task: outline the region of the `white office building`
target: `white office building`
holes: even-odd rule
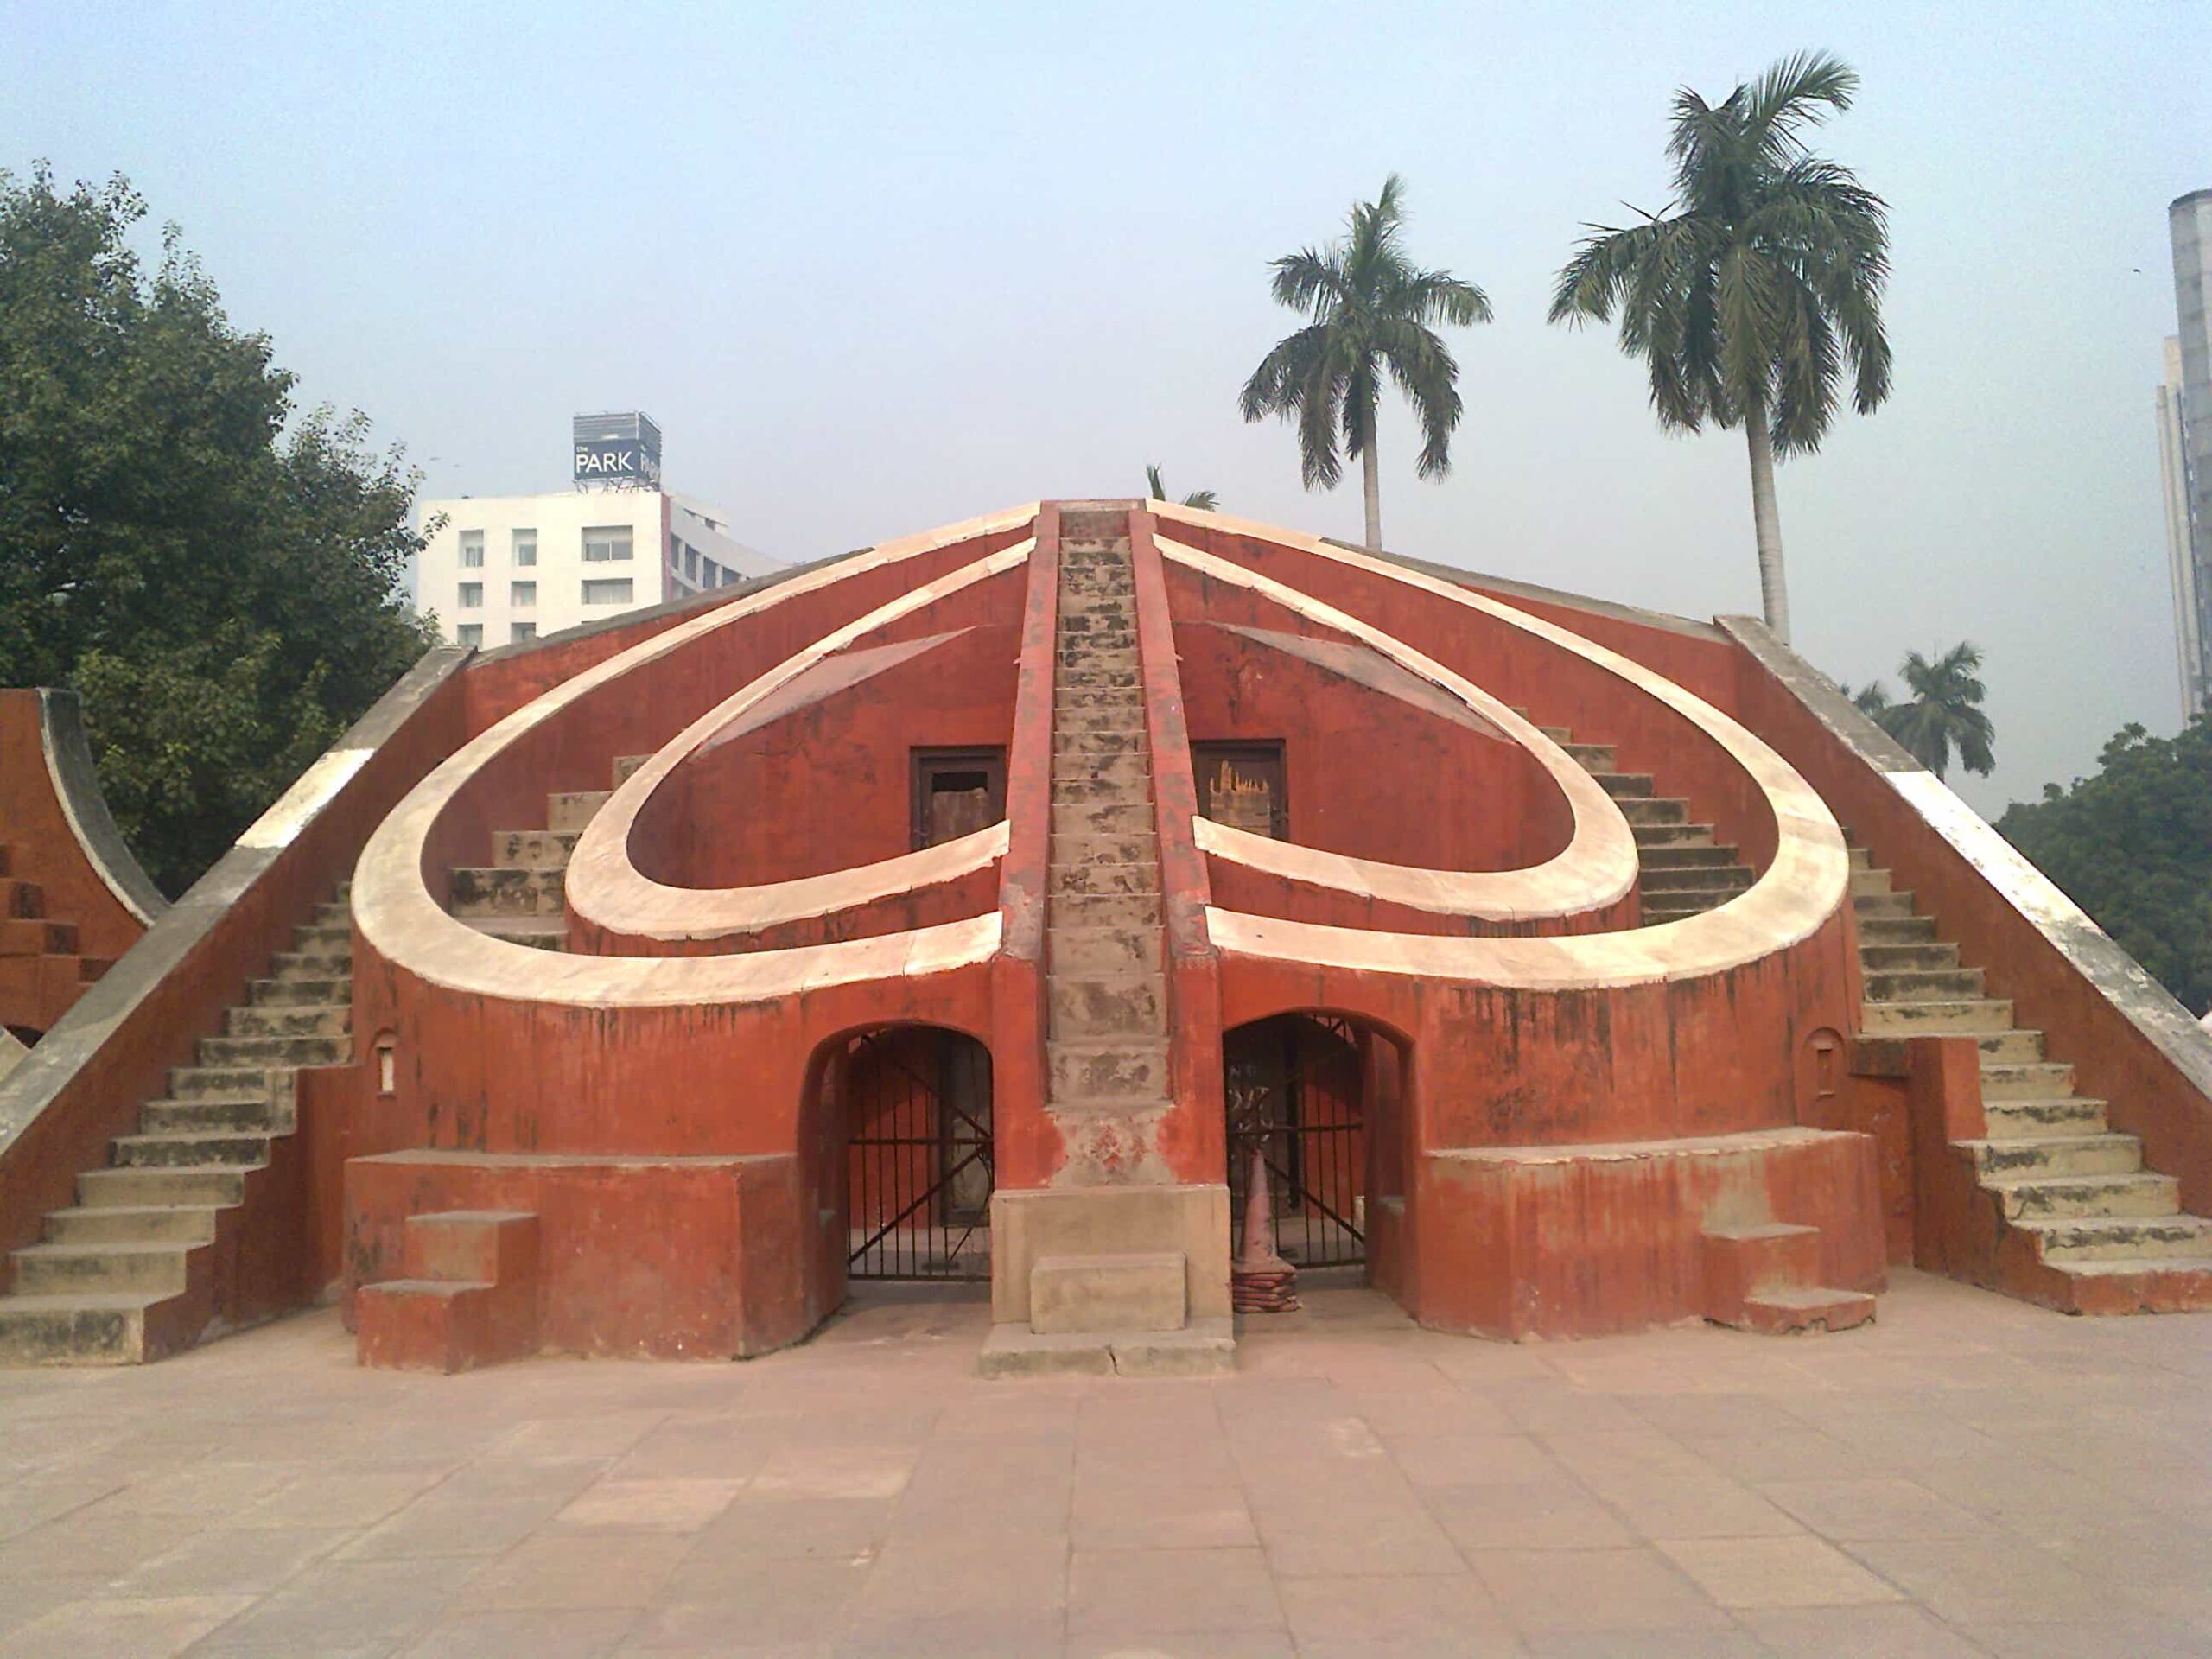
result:
[[[417,608],[435,615],[447,640],[486,647],[510,644],[727,586],[783,568],[780,563],[734,539],[723,513],[692,498],[658,487],[658,431],[640,416],[582,417],[576,423],[575,487],[556,493],[423,501],[421,522],[432,527],[418,563]],[[628,424],[627,438],[587,437],[586,428]]]
[[[2159,443],[2165,502],[2181,697],[2184,716],[2212,711],[2212,188],[2180,196],[2169,207],[2178,334],[2168,342],[2165,380],[2158,395]]]

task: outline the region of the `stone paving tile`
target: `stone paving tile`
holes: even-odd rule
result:
[[[1515,1625],[1530,1636],[1553,1632],[1652,1632],[1684,1630],[1707,1630],[1732,1629],[1732,1620],[1654,1549],[1631,1548],[1593,1551],[1485,1550],[1470,1555],[1475,1570]]]
[[[161,1597],[86,1599],[65,1603],[0,1639],[0,1659],[149,1659],[181,1653],[207,1633],[251,1605],[250,1597]]]
[[[404,1650],[410,1659],[593,1659],[615,1652],[639,1617],[637,1609],[479,1611],[451,1615],[440,1618],[419,1642]]]
[[[1903,1599],[1896,1588],[1825,1541],[1808,1536],[1661,1541],[1658,1547],[1720,1606],[1732,1609],[1843,1605],[1893,1601]]]
[[[620,1479],[611,1475],[591,1486],[560,1510],[554,1518],[555,1527],[569,1529],[688,1533],[700,1531],[725,1510],[744,1487],[741,1481],[703,1479]]]
[[[1781,1659],[1833,1659],[1835,1655],[1850,1655],[1852,1659],[1979,1659],[1982,1648],[1919,1608],[1891,1605],[1868,1606],[1745,1610],[1738,1616],[1745,1626]],[[2076,1649],[2077,1656],[2094,1649]]]
[[[1110,1632],[1129,1637],[1247,1630],[1278,1630],[1286,1622],[1268,1560],[1256,1549],[1203,1549],[1077,1550],[1068,1572],[1068,1624],[1071,1635],[1089,1637]]]
[[[396,1652],[429,1630],[481,1562],[461,1558],[435,1560],[375,1561],[330,1560],[313,1566],[194,1646],[193,1659],[245,1659],[245,1656],[383,1656]]]
[[[1260,1541],[1244,1493],[1237,1486],[1152,1485],[1117,1483],[1079,1486],[1074,1495],[1069,1535],[1077,1549],[1154,1548],[1192,1549],[1256,1547]]]
[[[1490,1593],[1473,1577],[1391,1577],[1335,1578],[1285,1581],[1280,1587],[1282,1604],[1300,1659],[1352,1659],[1356,1656],[1479,1656],[1518,1654],[1522,1649],[1517,1634]]]
[[[116,1582],[124,1593],[150,1596],[262,1595],[276,1590],[312,1563],[332,1553],[355,1535],[351,1530],[331,1529],[257,1529],[220,1528],[201,1530],[171,1550],[142,1563]]]
[[[1807,1527],[1831,1539],[1866,1541],[1986,1537],[1997,1531],[1992,1523],[1909,1480],[1893,1477],[1780,1480],[1761,1484],[1758,1492]]]
[[[686,1535],[652,1534],[541,1535],[529,1538],[485,1567],[469,1582],[455,1605],[461,1611],[524,1611],[578,1609],[641,1608],[653,1601],[694,1541]]]

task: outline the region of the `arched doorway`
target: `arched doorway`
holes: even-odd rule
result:
[[[1235,1027],[1224,1034],[1225,1114],[1232,1226],[1241,1239],[1255,1153],[1266,1166],[1279,1254],[1302,1268],[1364,1265],[1370,1181],[1366,1103],[1370,1036],[1351,1020],[1329,1014],[1289,1014]]]
[[[991,1062],[988,1049],[973,1037],[942,1028],[909,1026],[875,1030],[849,1039],[841,1060],[844,1111],[848,1277],[854,1280],[949,1280],[988,1281],[990,1273],[989,1207],[994,1176]]]

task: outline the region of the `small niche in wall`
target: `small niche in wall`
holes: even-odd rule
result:
[[[387,1032],[378,1038],[373,1047],[377,1092],[384,1096],[396,1093],[396,1038]]]

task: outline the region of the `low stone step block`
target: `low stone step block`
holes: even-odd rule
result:
[[[548,798],[548,829],[556,833],[582,833],[609,798],[612,791],[552,791]]]
[[[134,1292],[168,1295],[181,1293],[187,1287],[188,1254],[194,1246],[156,1241],[129,1240],[37,1244],[14,1253],[16,1294],[27,1295],[68,1295],[88,1292],[108,1294]]]
[[[227,1069],[249,1066],[276,1070],[335,1064],[351,1057],[351,1038],[341,1036],[230,1036],[202,1039],[195,1045],[197,1057],[203,1067]]]
[[[995,1324],[978,1359],[979,1374],[994,1379],[1046,1376],[1120,1376],[1137,1377],[1189,1377],[1232,1375],[1236,1368],[1233,1320],[1225,1317],[1192,1319],[1183,1330],[1170,1332],[1082,1333],[1040,1335],[1021,1324]]]
[[[1640,885],[1644,893],[1655,896],[1664,893],[1732,893],[1748,890],[1754,880],[1751,871],[1740,866],[1730,865],[1646,868],[1641,874]]]
[[[151,1166],[118,1166],[80,1172],[76,1181],[79,1205],[87,1208],[151,1208],[188,1205],[224,1209],[245,1202],[246,1177],[253,1172],[248,1167],[200,1168]]]
[[[1738,849],[1732,846],[1707,843],[1671,842],[1639,849],[1638,862],[1645,871],[1690,868],[1733,867],[1738,863]]]
[[[620,756],[615,757],[612,762],[611,777],[614,787],[618,789],[652,759],[650,753]]]
[[[1683,822],[1643,822],[1637,815],[1629,814],[1633,838],[1641,852],[1645,849],[1665,846],[1711,845],[1713,842],[1713,825]]]
[[[1057,802],[1052,805],[1052,832],[1057,836],[1152,835],[1155,830],[1155,817],[1149,799],[1136,801]]]
[[[1980,1068],[1984,1101],[2014,1099],[2049,1099],[2063,1097],[2074,1092],[2073,1068],[2070,1064],[2044,1061],[2031,1062],[1985,1062]]]
[[[1052,800],[1055,805],[1103,803],[1150,805],[1149,775],[1135,778],[1054,777],[1051,781]]]
[[[403,1235],[403,1277],[363,1286],[356,1298],[357,1358],[366,1367],[433,1370],[448,1374],[530,1356],[540,1348],[538,1297],[540,1234],[537,1217],[528,1212],[474,1211],[433,1212],[408,1217]]]
[[[1732,1227],[1707,1227],[1699,1236],[1699,1250],[1706,1318],[1721,1324],[1738,1325],[1745,1300],[1756,1294],[1818,1283],[1821,1274],[1821,1238],[1816,1228],[1796,1224],[1772,1222]]]
[[[1592,772],[1592,774],[1604,790],[1617,800],[1652,798],[1655,792],[1655,779],[1651,774],[1611,772]]]
[[[1862,948],[1870,944],[1900,944],[1933,941],[1936,938],[1935,918],[1910,915],[1876,915],[1862,914],[1858,920],[1858,933]]]
[[[1862,1033],[1870,1035],[1916,1035],[1955,1034],[1996,1038],[2012,1030],[2012,1006],[2007,1000],[1983,998],[1958,999],[1931,999],[1883,1003],[1867,1002],[1862,1006]]]
[[[1959,947],[1955,944],[1936,941],[1893,943],[1862,940],[1859,948],[1862,968],[1870,972],[1885,972],[1908,969],[1953,969],[1961,967]]]
[[[564,868],[581,835],[577,832],[527,830],[493,831],[492,862],[496,866],[523,868]]]
[[[1051,1035],[1069,1039],[1118,1035],[1160,1036],[1166,1032],[1166,991],[1164,976],[1157,973],[1083,975],[1056,961],[1047,980]]]
[[[86,1294],[53,1296],[14,1295],[0,1298],[0,1364],[130,1364],[154,1357],[168,1346],[149,1325],[163,1305],[178,1300],[147,1293]]]
[[[1077,1103],[1093,1099],[1165,1098],[1168,1084],[1167,1051],[1166,1042],[1136,1043],[1127,1041],[1048,1041],[1050,1100],[1055,1103]]]
[[[1161,921],[1161,905],[1158,894],[1110,894],[1057,893],[1048,899],[1048,925],[1053,928],[1158,928]]]
[[[161,1099],[147,1103],[141,1109],[140,1129],[144,1134],[247,1132],[270,1135],[291,1127],[289,1122],[280,1123],[274,1097],[252,1100],[185,1100]]]
[[[1983,969],[1951,967],[1885,970],[1864,974],[1864,998],[1870,1002],[1895,1002],[1912,1001],[1951,1001],[1980,999],[1986,990],[1986,976]]]
[[[1849,874],[1849,893],[1853,898],[1880,895],[1892,891],[1891,874],[1887,869],[1864,868],[1852,870]]]
[[[1147,861],[1137,863],[1053,865],[1050,872],[1050,892],[1054,895],[1152,894],[1156,899],[1160,890],[1157,863]]]
[[[250,1099],[270,1097],[274,1085],[268,1068],[257,1066],[219,1067],[199,1065],[171,1069],[168,1077],[168,1098],[199,1099],[207,1098]]]
[[[1162,967],[1163,930],[1154,925],[1134,927],[1096,927],[1053,926],[1047,931],[1047,969],[1053,974],[1153,972]]]
[[[2012,1221],[2079,1217],[2179,1215],[2178,1185],[2174,1177],[2145,1173],[2131,1174],[2045,1178],[1983,1182],[1984,1190],[1996,1197],[2005,1218]]]
[[[225,1035],[231,1037],[291,1038],[315,1037],[344,1039],[350,1032],[351,1007],[303,1005],[263,1007],[249,1005],[228,1008],[225,1017]]]
[[[1618,799],[1619,807],[1630,825],[1686,825],[1688,822],[1688,803],[1686,799],[1657,798]]]
[[[1043,1255],[1034,1262],[1030,1274],[1031,1330],[1040,1335],[1174,1332],[1183,1328],[1187,1319],[1185,1256],[1179,1251],[1127,1254]]]
[[[498,916],[543,916],[561,914],[565,902],[565,868],[480,867],[455,867],[449,871],[448,913],[466,918]]]
[[[1853,900],[1854,910],[1862,920],[1871,918],[1891,918],[1912,917],[1914,911],[1914,896],[1910,891],[1853,894]]]
[[[255,1007],[296,1006],[350,1006],[352,992],[350,976],[342,974],[320,977],[280,978],[251,981],[249,995]]]
[[[2024,1220],[2013,1224],[2034,1237],[2040,1257],[2046,1262],[2131,1261],[2196,1258],[2212,1264],[2212,1220],[2189,1213],[2168,1216]]]
[[[2107,1131],[2077,1135],[2044,1134],[2029,1136],[1992,1137],[1955,1143],[1967,1151],[1982,1178],[1998,1179],[2033,1177],[2133,1173],[2142,1169],[2140,1142],[2133,1136]]]
[[[270,957],[269,977],[278,980],[349,978],[352,956],[349,944],[339,948],[319,948],[312,950],[276,952]]]
[[[48,1242],[63,1244],[137,1243],[203,1243],[214,1239],[218,1207],[211,1205],[154,1205],[140,1206],[74,1207],[49,1212],[44,1220],[44,1236]]]
[[[2105,1101],[2074,1095],[2049,1100],[2013,1100],[1984,1101],[1984,1110],[1988,1140],[1999,1140],[2058,1135],[2095,1135],[2107,1128]]]
[[[185,1168],[258,1166],[268,1160],[270,1135],[256,1131],[181,1132],[120,1136],[111,1141],[115,1165],[120,1167],[179,1167]]]
[[[1816,1332],[1838,1332],[1872,1322],[1877,1310],[1874,1296],[1866,1293],[1814,1287],[1762,1293],[1746,1300],[1738,1327],[1758,1334],[1791,1335]]]

